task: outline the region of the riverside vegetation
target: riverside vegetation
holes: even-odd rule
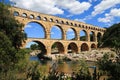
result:
[[[57,80],[99,80],[99,79],[102,74],[99,74],[95,73],[94,76],[91,76],[87,66],[86,63],[81,61],[81,67],[78,73],[72,73],[71,76],[67,76],[63,73],[61,73],[57,72],[53,65],[51,68],[47,76],[46,76],[43,74],[42,74],[40,69],[39,62],[31,61],[29,59],[29,53],[32,51],[28,49],[20,49],[20,47],[27,37],[25,33],[21,30],[24,25],[18,22],[10,12],[8,9],[11,6],[5,3],[4,4],[4,0],[0,2],[0,80],[54,80],[52,79]],[[98,61],[99,69],[103,71],[108,78],[108,80],[120,80],[120,58],[120,23],[118,24],[116,24],[109,28],[107,30],[103,37],[103,40],[99,41],[99,44],[102,44],[102,47],[109,47],[116,52],[117,56],[114,62],[111,61],[107,53],[105,56],[104,54],[103,58],[99,59]]]

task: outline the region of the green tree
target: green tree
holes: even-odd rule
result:
[[[92,75],[91,77],[88,67],[89,68],[85,61],[83,60],[81,60],[80,65],[81,67],[79,71],[75,76],[76,76],[74,79],[74,76],[72,80],[92,80]],[[93,80],[97,80],[95,79],[93,79]]]
[[[24,25],[20,23],[16,20],[15,19],[14,15],[13,14],[9,9],[11,6],[4,3],[4,1],[2,2],[0,2],[0,32],[2,32],[6,35],[7,35],[10,40],[11,41],[13,46],[17,49],[19,49],[22,44],[22,42],[24,42],[26,38],[26,34],[22,31],[23,26]]]
[[[5,33],[0,32],[0,74],[3,74],[2,76],[0,75],[1,79],[2,78],[5,72],[5,75],[10,69],[14,67],[15,64],[13,63],[16,63],[16,59],[15,61],[16,57],[15,59],[16,53],[16,52],[9,39],[6,35],[3,34]],[[4,77],[5,77],[5,76],[4,75]]]
[[[18,57],[20,57],[21,54],[18,55],[20,56],[18,56],[17,52],[18,53],[20,47],[26,38],[26,35],[23,31],[22,33],[22,28],[23,24],[20,23],[16,20],[15,19],[13,15],[10,11],[10,9],[9,11],[10,5],[5,4],[4,1],[4,0],[0,2],[0,76],[1,80],[14,80],[15,78],[13,79],[14,76],[12,76],[15,69],[15,65],[18,63],[19,59]]]
[[[86,36],[81,36],[80,39],[81,41],[85,41],[86,40]]]
[[[99,61],[98,59],[98,63],[97,61],[100,71],[101,70],[105,73],[102,75],[107,75],[108,76],[108,80],[120,80],[120,76],[119,78],[120,74],[120,62],[112,62],[112,60],[110,60],[109,54],[105,54]]]
[[[103,70],[105,72],[107,72],[105,73],[109,76],[108,80],[120,80],[120,76],[119,78],[120,74],[120,71],[119,73],[120,69],[120,23],[116,24],[114,24],[114,25],[108,28],[107,29],[104,35],[102,40],[103,42],[103,47],[108,47],[114,49],[115,53],[116,51],[117,56],[115,60],[117,61],[113,62],[110,58],[108,54],[106,54],[99,60],[98,61],[99,69]]]
[[[114,25],[108,28],[107,29],[104,35],[103,36],[103,40],[102,38],[103,43],[103,47],[109,47],[113,48],[116,52],[116,55],[117,53],[119,57],[120,53],[120,23],[116,24],[114,24]]]
[[[41,50],[41,46],[38,44],[33,44],[30,46],[31,50]]]

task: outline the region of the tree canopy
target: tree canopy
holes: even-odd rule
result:
[[[14,70],[14,68],[19,59],[18,57],[22,55],[20,53],[18,56],[17,52],[18,53],[20,47],[26,38],[26,34],[22,31],[23,24],[19,23],[16,19],[15,21],[15,18],[12,13],[9,9],[11,6],[7,4],[4,3],[4,0],[0,2],[0,78],[3,80],[3,78],[5,78],[4,75],[5,73],[7,77],[7,72],[9,72],[9,70]],[[8,80],[9,79],[4,79],[4,80]]]
[[[10,6],[11,5],[8,5],[2,2],[0,2],[0,32],[3,32],[6,36],[7,34],[7,36],[10,40],[11,41],[13,46],[17,49],[19,49],[22,44],[22,41],[23,43],[26,38],[26,34],[22,31],[23,24],[17,21],[14,16],[12,12],[9,10]]]
[[[41,48],[39,44],[33,44],[30,46],[31,50],[41,50]]]
[[[114,24],[114,25],[108,28],[107,29],[103,36],[102,42],[103,41],[104,42],[103,47],[107,47],[114,48],[116,51],[116,53],[120,53],[120,23],[116,24]]]
[[[15,56],[16,52],[10,41],[8,37],[1,32],[0,33],[0,71],[3,70],[4,71],[5,70],[9,70],[10,66],[11,68],[12,66],[16,60],[14,59],[16,59]]]
[[[108,80],[120,80],[120,76],[119,78],[120,74],[120,71],[119,73],[120,69],[120,23],[116,24],[114,24],[114,25],[108,28],[107,29],[103,37],[102,41],[104,42],[103,47],[109,47],[115,50],[115,51],[117,55],[117,58],[116,56],[115,61],[111,60],[111,58],[110,58],[108,53],[103,56],[103,59],[102,57],[99,61],[98,59],[98,63],[99,69],[100,69],[106,72],[107,72],[108,78]]]
[[[112,44],[115,39],[116,41],[120,40],[120,22],[119,24],[115,24],[112,26],[108,28],[107,29],[104,35],[103,36],[104,46],[109,46],[113,47],[115,45],[111,45],[111,42]]]

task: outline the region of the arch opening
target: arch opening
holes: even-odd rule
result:
[[[64,52],[64,48],[63,44],[59,42],[56,42],[52,45],[51,50],[51,54],[63,54]]]
[[[13,15],[15,16],[19,16],[19,12],[15,11],[14,11]]]
[[[35,55],[39,56],[39,54],[45,55],[47,52],[45,45],[41,42],[37,41],[31,41],[27,43],[25,47],[28,49],[32,50],[31,51],[30,55],[35,56]]]
[[[60,26],[52,26],[50,33],[50,35],[51,39],[63,39],[63,31]],[[56,36],[56,34],[57,34],[57,35]]]
[[[59,23],[59,21],[57,20],[54,22]]]
[[[45,21],[47,21],[47,18],[45,17],[42,19]]]
[[[70,43],[68,46],[68,53],[78,53],[78,48],[76,44],[74,43]]]
[[[23,12],[22,17],[27,18],[27,14],[25,12],[24,14]]]
[[[38,16],[37,15],[36,20],[41,20],[41,18],[42,17]]]
[[[30,16],[30,19],[34,19],[34,15],[32,13]]]
[[[53,22],[53,20],[54,19],[50,18],[50,22]]]
[[[90,41],[95,41],[95,34],[92,30],[90,33]]]
[[[24,30],[27,35],[28,38],[45,38],[45,30],[44,25],[43,27],[40,23],[36,22],[30,22],[25,26]]]
[[[88,41],[88,39],[87,32],[85,30],[81,30],[80,33],[80,41]]]
[[[67,20],[66,25],[69,25],[69,22]]]
[[[76,40],[77,36],[77,35],[74,29],[70,28],[69,28],[66,33],[66,39],[69,40]]]
[[[95,43],[91,44],[91,50],[92,50],[96,49],[96,45],[94,44]]]
[[[97,36],[97,40],[98,44],[97,47],[100,47],[101,43],[102,36],[100,32],[98,32]]]
[[[89,48],[87,44],[85,43],[84,42],[81,46],[81,51],[89,51]]]
[[[97,41],[99,42],[101,40],[102,36],[100,32],[98,32],[97,37]]]
[[[64,21],[61,21],[62,24],[64,24]]]

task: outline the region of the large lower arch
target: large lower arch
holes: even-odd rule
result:
[[[91,44],[91,50],[96,49],[98,47],[94,44],[95,43]]]
[[[64,53],[64,47],[62,43],[60,42],[56,42],[52,44],[54,45],[51,46],[51,54],[59,54]]]
[[[81,46],[81,51],[89,51],[89,48],[87,43],[83,43]]]
[[[28,23],[27,23],[24,28],[25,33],[26,33],[28,38],[46,38],[46,32],[45,27],[41,24],[37,22],[33,21]]]
[[[45,45],[41,42],[40,41],[32,40],[34,41],[30,41],[26,43],[26,48],[30,48],[31,44],[32,46],[31,42],[34,42],[35,45],[35,43],[38,44],[39,48],[40,46],[39,50],[42,51],[38,54],[42,54],[46,55],[47,54],[47,50]]]
[[[72,44],[71,42],[68,46],[68,53],[78,53],[78,48],[76,44],[72,42]]]

